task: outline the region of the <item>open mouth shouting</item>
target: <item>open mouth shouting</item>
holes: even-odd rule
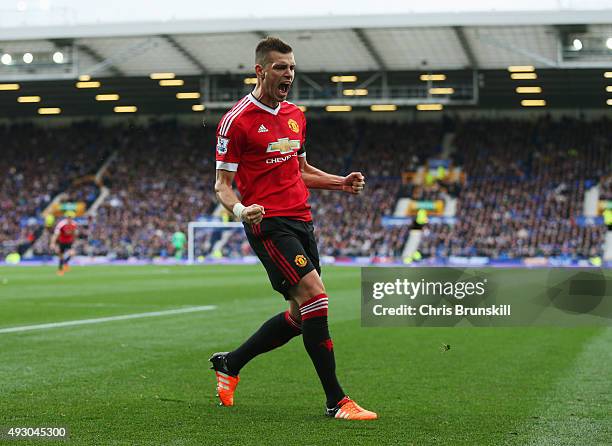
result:
[[[280,97],[285,98],[288,94],[291,87],[291,82],[289,81],[282,81],[279,85],[277,90]]]

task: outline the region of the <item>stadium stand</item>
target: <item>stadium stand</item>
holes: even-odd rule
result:
[[[441,224],[430,226],[420,250],[430,256],[486,256],[494,258],[509,258],[543,256],[567,256],[575,258],[585,258],[601,255],[606,229],[601,225],[579,225],[585,189],[594,185],[609,167],[612,159],[607,138],[611,130],[612,122],[608,119],[589,122],[572,119],[563,119],[556,122],[547,117],[536,121],[475,121],[462,123],[457,134],[456,145],[465,161],[464,167],[469,179],[459,197],[457,224],[453,227]]]
[[[66,192],[69,200],[83,200],[90,207],[100,192],[92,182],[76,184],[75,180],[95,173],[112,152],[117,153],[103,180],[110,192],[93,215],[82,219],[83,235],[76,245],[79,255],[102,255],[120,259],[131,257],[144,258],[172,255],[170,236],[177,228],[185,232],[187,223],[212,214],[217,206],[213,191],[214,165],[210,152],[214,142],[214,127],[181,126],[174,122],[155,123],[102,128],[90,123],[57,128],[14,126],[0,128],[0,134],[7,143],[0,165],[2,184],[0,199],[0,252],[4,256],[21,245],[29,246],[35,239],[34,254],[48,256],[48,233],[35,220],[58,192]],[[606,169],[612,160],[606,138],[612,131],[610,119],[593,120],[544,118],[536,120],[473,120],[454,122],[455,152],[451,155],[454,165],[461,164],[468,180],[452,192],[458,199],[455,224],[437,223],[427,224],[419,250],[425,257],[482,256],[504,259],[539,256],[565,256],[582,259],[602,254],[606,226],[582,224],[581,217],[585,190],[599,182],[601,197],[610,197],[611,182]],[[409,234],[410,225],[384,227],[381,217],[391,215],[399,198],[437,199],[446,186],[416,187],[402,183],[401,173],[416,170],[432,156],[440,156],[446,124],[442,122],[385,123],[373,121],[333,119],[313,119],[309,121],[308,159],[316,166],[331,172],[344,173],[360,169],[368,179],[367,193],[360,197],[323,191],[313,191],[311,200],[322,255],[335,256],[400,257]],[[229,238],[221,254],[225,256],[243,255],[251,251],[238,234]]]
[[[2,155],[0,162],[0,253],[4,255],[21,247],[26,248],[40,235],[42,228],[34,219],[47,207],[56,194],[69,188],[73,180],[94,173],[120,139],[120,134],[101,131],[94,123],[83,122],[73,126],[58,128],[49,128],[27,125],[0,126],[0,137],[2,141]],[[75,189],[72,193],[87,195],[96,194],[92,189],[80,191]]]

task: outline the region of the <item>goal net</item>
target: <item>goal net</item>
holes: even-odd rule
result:
[[[242,223],[236,222],[202,221],[188,223],[188,262],[192,263],[208,261],[230,260],[243,261],[255,260],[254,254],[251,249],[246,238]]]

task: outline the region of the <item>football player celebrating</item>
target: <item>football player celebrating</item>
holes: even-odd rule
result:
[[[267,37],[256,46],[256,66],[257,84],[255,90],[237,103],[220,121],[217,132],[215,192],[220,202],[243,223],[249,243],[265,267],[273,288],[289,302],[289,309],[274,316],[238,348],[230,352],[215,353],[210,359],[217,378],[217,393],[223,406],[234,405],[234,392],[239,381],[239,371],[255,356],[279,347],[301,333],[305,348],[312,361],[326,395],[326,415],[340,419],[359,420],[376,420],[377,414],[362,408],[346,395],[337,378],[333,343],[328,330],[328,296],[320,276],[321,270],[308,198],[310,188],[342,191],[354,194],[360,194],[365,184],[363,175],[358,171],[343,177],[329,174],[313,167],[306,161],[305,138],[306,119],[300,108],[286,100],[295,75],[295,62],[292,48],[278,38]],[[233,190],[234,180],[241,195],[241,201]]]

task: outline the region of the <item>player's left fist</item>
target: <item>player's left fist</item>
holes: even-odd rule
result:
[[[363,190],[365,186],[365,178],[361,172],[352,172],[344,178],[342,189],[343,191],[354,194],[360,194]]]

